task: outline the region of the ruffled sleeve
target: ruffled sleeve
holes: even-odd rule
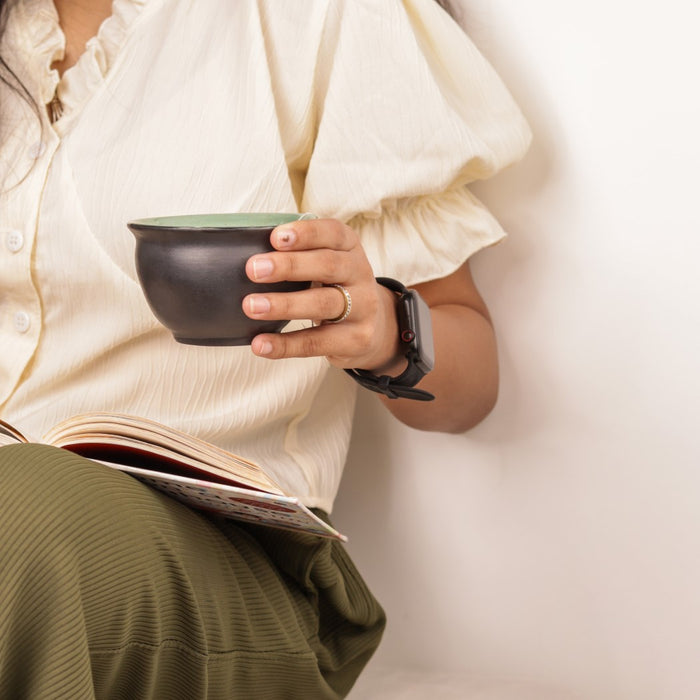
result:
[[[350,222],[359,232],[376,274],[390,275],[411,285],[451,273],[474,252],[501,239],[505,235],[499,224],[465,186],[472,181],[489,177],[522,157],[532,137],[525,119],[498,76],[457,24],[431,0],[354,0],[330,3],[318,59],[316,107],[318,121],[315,141],[308,165],[301,202],[302,209]]]

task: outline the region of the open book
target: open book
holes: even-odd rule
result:
[[[0,420],[0,446],[20,442],[39,442],[68,450],[126,473],[196,508],[228,517],[272,526],[305,531],[326,537],[347,540],[341,534],[318,517],[295,497],[287,494],[256,464],[195,437],[150,420],[121,414],[105,413],[90,413],[69,418],[55,426],[39,440],[29,439],[14,427]]]

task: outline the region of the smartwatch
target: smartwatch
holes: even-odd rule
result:
[[[431,393],[413,387],[434,367],[434,350],[430,309],[415,289],[407,289],[402,283],[390,278],[377,277],[376,282],[396,293],[396,305],[401,351],[405,356],[408,364],[402,373],[394,377],[387,375],[378,375],[370,371],[361,369],[348,369],[344,370],[355,380],[364,387],[393,399],[398,398],[408,398],[425,401],[429,401],[435,398]]]

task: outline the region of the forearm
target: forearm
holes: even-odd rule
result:
[[[402,422],[417,429],[458,433],[468,430],[485,418],[494,406],[498,391],[498,365],[495,336],[490,320],[478,310],[458,304],[445,304],[431,307],[435,350],[435,368],[420,383],[418,387],[434,394],[436,398],[431,403],[406,399],[381,399],[390,411]]]
[[[316,321],[313,326],[285,333],[262,333],[252,340],[251,349],[257,355],[271,359],[325,356],[332,365],[343,369],[360,368],[378,375],[399,376],[406,367],[405,350],[399,340],[396,292],[377,282],[356,231],[331,218],[295,222],[278,227],[271,234],[272,252],[252,256],[245,266],[250,280],[269,282],[311,280],[316,283],[306,290],[292,293],[253,293],[244,298],[243,309],[251,318],[270,320],[309,319]],[[431,311],[435,353],[435,368],[419,382],[419,388],[433,393],[436,399],[430,403],[407,398],[383,399],[391,412],[406,424],[419,429],[460,433],[480,422],[493,407],[497,396],[498,374],[495,340],[488,310],[475,285],[467,261],[449,275],[414,285]],[[339,323],[323,322],[343,316]]]

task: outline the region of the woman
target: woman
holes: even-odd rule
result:
[[[0,271],[4,318],[0,330],[0,417],[38,436],[63,417],[96,409],[150,416],[262,463],[282,485],[327,518],[341,478],[357,383],[371,387],[398,420],[424,430],[464,431],[485,417],[497,397],[497,361],[490,317],[469,273],[468,257],[501,239],[504,232],[464,186],[506,166],[525,153],[528,127],[500,81],[451,19],[431,0],[307,0],[296,2],[208,0],[194,4],[162,0],[12,0],[4,10],[2,112],[0,223],[6,236]],[[345,696],[382,636],[383,614],[339,543],[212,519],[175,502],[124,475],[43,445],[0,448],[3,490],[0,496],[0,696],[42,698],[337,698]],[[311,211],[322,218],[282,227],[271,234],[276,252],[249,260],[247,271],[253,280],[310,279],[319,284],[295,295],[250,295],[243,304],[250,317],[297,319],[286,334],[257,336],[249,348],[201,348],[178,345],[152,317],[137,284],[127,220],[154,215],[222,211],[291,211]],[[410,370],[395,311],[402,287],[377,283],[376,274],[416,287],[430,308],[436,367],[425,357]]]

